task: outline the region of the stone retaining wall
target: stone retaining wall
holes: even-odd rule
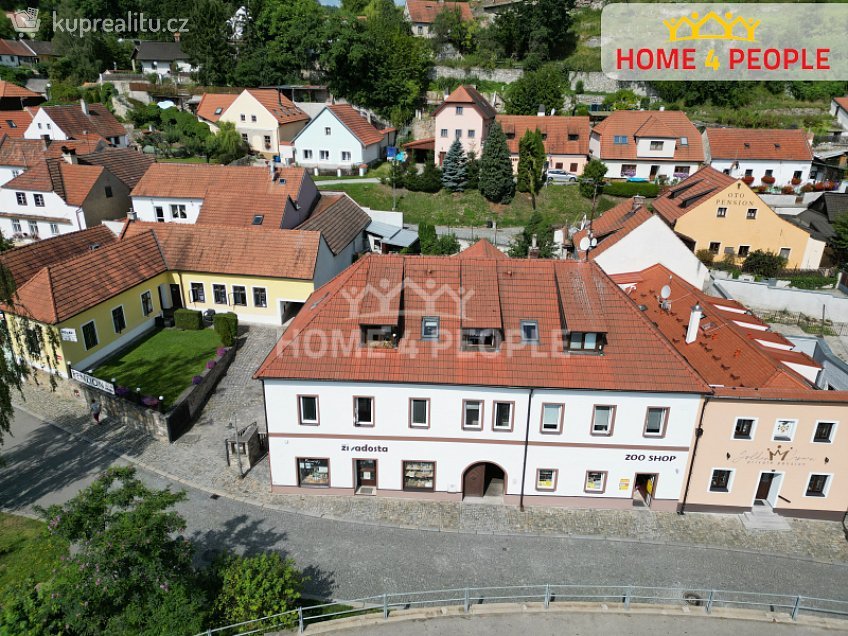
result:
[[[491,70],[479,67],[472,67],[467,69],[442,66],[437,65],[430,71],[430,78],[433,79],[441,77],[463,80],[469,78],[506,83],[512,83],[521,77],[524,73],[523,69],[516,69],[498,68]]]

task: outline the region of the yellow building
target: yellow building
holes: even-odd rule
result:
[[[819,267],[826,243],[812,238],[807,231],[781,218],[752,190],[742,181],[707,167],[700,170],[667,191],[652,204],[654,208],[694,252],[707,249],[714,254],[717,261],[731,256],[739,264],[751,251],[762,250],[776,253],[786,258],[788,268],[814,269]]]
[[[71,367],[85,372],[155,327],[158,321],[179,307],[237,313],[241,322],[279,324],[289,319],[315,289],[350,263],[336,256],[318,231],[281,230],[127,222],[119,237],[103,225],[13,249],[0,256],[0,264],[8,273],[15,286],[14,304],[2,308],[12,337],[10,346],[18,359],[44,370],[68,376]]]

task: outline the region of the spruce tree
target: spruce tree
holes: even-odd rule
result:
[[[479,182],[480,162],[474,150],[472,148],[467,155],[467,177],[466,190],[479,190]]]
[[[467,185],[467,158],[461,144],[460,139],[455,139],[445,157],[443,162],[441,182],[444,188],[452,192],[461,192],[465,190]]]
[[[479,188],[482,195],[490,201],[498,203],[508,203],[513,199],[515,186],[513,179],[512,165],[505,135],[499,123],[495,122],[492,126],[484,146],[480,164]]]
[[[545,152],[543,140],[541,134],[538,130],[532,131],[528,129],[519,143],[519,159],[517,171],[517,189],[522,192],[529,192],[531,196],[532,206],[536,210],[536,195],[541,189],[544,183],[544,174]]]

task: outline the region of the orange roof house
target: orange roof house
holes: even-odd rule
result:
[[[715,169],[737,178],[749,177],[758,183],[769,187],[791,185],[797,186],[808,181],[810,177],[813,157],[810,142],[805,130],[716,128],[707,128],[703,135],[708,162]]]
[[[288,144],[309,121],[309,115],[298,107],[289,98],[276,88],[265,89],[245,89],[231,101],[221,96],[209,97],[209,104],[202,103],[203,108],[197,114],[213,125],[223,121],[232,123],[248,144],[250,148],[266,157],[280,155],[289,158],[290,154],[286,149]]]
[[[213,124],[217,123],[223,113],[235,100],[238,96],[237,94],[217,93],[204,93],[198,105],[196,113],[199,119]]]
[[[432,37],[433,33],[432,28],[438,15],[443,12],[451,11],[457,12],[462,21],[470,21],[474,19],[469,2],[454,2],[442,0],[405,0],[404,16],[411,24],[413,35],[427,37]]]

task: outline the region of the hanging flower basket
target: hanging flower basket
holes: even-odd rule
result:
[[[801,183],[801,179],[796,177],[793,177],[791,180],[791,184],[794,186],[796,186],[800,184]]]
[[[774,176],[764,175],[761,179],[762,183],[769,185],[770,185],[774,184],[776,180]]]
[[[754,177],[749,175],[745,175],[741,180],[747,185],[751,185],[754,181]]]

